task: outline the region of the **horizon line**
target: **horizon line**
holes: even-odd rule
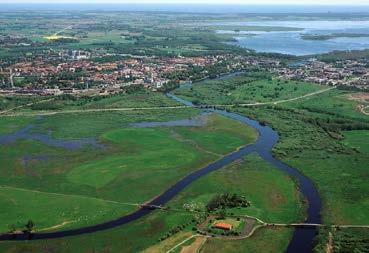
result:
[[[143,2],[128,2],[124,3],[110,2],[101,3],[103,2],[96,3],[78,2],[53,2],[49,3],[43,2],[18,2],[14,3],[0,2],[0,5],[18,5],[22,4],[37,5],[58,5],[62,4],[75,5],[79,5],[83,4],[88,5],[197,5],[220,6],[327,6],[325,7],[344,6],[365,6],[369,7],[369,3],[367,4],[348,4],[344,3],[332,4],[323,3],[323,4],[316,3],[312,4],[304,3],[293,4],[287,3],[272,4],[266,3],[261,3],[257,4],[251,3],[221,3],[202,3],[186,2],[178,3],[157,2],[153,3]]]

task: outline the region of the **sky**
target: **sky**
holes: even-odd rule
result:
[[[114,4],[153,4],[157,3],[164,4],[212,4],[216,4],[251,5],[260,5],[264,4],[275,5],[336,5],[369,5],[369,0],[349,0],[351,1],[343,0],[0,0],[0,3],[10,4],[15,3],[26,3],[30,4],[35,3],[79,3],[98,4],[102,3],[105,4],[109,3]]]

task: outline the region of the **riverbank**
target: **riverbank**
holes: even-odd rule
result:
[[[291,101],[281,104],[250,108],[238,106],[228,109],[251,117],[272,126],[281,134],[281,141],[274,147],[273,152],[278,158],[296,167],[314,181],[322,196],[323,204],[323,222],[337,224],[366,224],[368,220],[368,194],[369,190],[365,181],[366,175],[366,166],[369,162],[364,137],[369,130],[368,119],[358,107],[363,104],[362,101],[353,100],[352,97],[364,97],[365,94],[340,90],[336,89],[325,92],[313,97],[303,98],[297,101]],[[195,100],[198,96],[202,96],[210,103],[218,103],[223,101],[223,97],[227,97],[227,91],[220,92],[220,96],[206,96],[206,91],[217,89],[217,82],[207,82],[207,86],[202,84],[193,87],[194,96],[190,99]],[[235,91],[242,89],[242,83],[233,82],[229,79],[228,86],[235,85]],[[355,136],[355,131],[360,131],[360,143],[356,139],[345,136]],[[189,98],[190,93],[184,93],[185,97]],[[253,87],[250,87],[250,91],[246,92],[248,96]],[[325,240],[320,237],[319,240]]]

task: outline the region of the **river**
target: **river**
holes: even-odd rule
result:
[[[12,240],[45,239],[59,238],[96,232],[109,229],[126,224],[141,218],[146,215],[152,212],[152,208],[148,208],[147,206],[161,206],[166,204],[186,187],[199,178],[211,172],[222,168],[227,165],[252,153],[258,153],[262,158],[270,163],[277,168],[291,175],[298,183],[300,192],[306,200],[308,204],[307,216],[304,222],[309,223],[321,223],[321,218],[320,213],[322,204],[319,194],[312,181],[296,169],[291,167],[274,157],[272,153],[272,149],[279,139],[278,133],[268,126],[263,126],[257,121],[239,114],[216,109],[207,109],[206,111],[214,112],[233,119],[253,127],[257,130],[259,134],[256,142],[252,144],[244,146],[238,150],[198,170],[193,172],[180,180],[175,184],[171,186],[164,192],[149,202],[146,207],[142,207],[132,213],[110,221],[95,225],[74,229],[52,232],[37,232],[30,234],[4,234],[0,235],[0,240]],[[308,253],[312,252],[313,243],[316,233],[316,228],[296,228],[287,250],[286,253]],[[191,102],[182,99],[172,94],[167,94],[170,98],[189,106],[194,106]],[[149,121],[148,125],[153,126]],[[144,126],[141,123],[140,127]]]

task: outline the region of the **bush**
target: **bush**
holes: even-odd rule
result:
[[[220,208],[224,209],[225,208],[244,207],[249,207],[250,203],[244,196],[240,196],[236,194],[231,195],[227,193],[228,194],[223,194],[215,196],[214,198],[210,200],[206,207],[207,211],[210,212]]]

